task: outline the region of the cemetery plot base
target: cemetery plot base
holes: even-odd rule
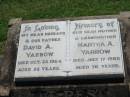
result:
[[[128,97],[130,96],[129,93],[129,89],[128,85],[121,85],[105,86],[106,85],[102,86],[89,86],[85,85],[79,86],[73,86],[69,85],[67,86],[56,86],[58,87],[53,86],[46,88],[47,87],[41,88],[27,88],[19,89],[15,89],[10,92],[10,97]]]

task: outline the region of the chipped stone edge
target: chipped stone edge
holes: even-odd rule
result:
[[[12,19],[9,21],[8,28],[9,26],[8,30],[6,44],[5,52],[4,57],[3,64],[1,65],[2,67],[1,66],[0,71],[3,73],[1,74],[0,75],[0,80],[2,83],[0,85],[0,96],[9,96],[10,91],[11,87],[11,85],[10,81],[8,83],[5,81],[4,83],[4,80],[7,74],[10,74],[10,68],[11,63],[12,59],[11,61],[12,55],[11,57],[12,53],[11,55],[12,49],[11,51],[12,47],[12,44],[14,35],[16,32],[17,31],[16,26],[22,22],[22,18],[15,18],[17,19]],[[8,77],[7,76],[7,80],[11,80],[9,79],[11,78],[8,78],[10,76],[12,75],[10,75]]]
[[[9,87],[0,86],[0,96],[8,96],[10,91]]]

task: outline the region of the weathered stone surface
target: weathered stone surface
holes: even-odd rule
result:
[[[93,86],[88,86],[85,85],[81,86],[71,86],[65,87],[67,86],[61,87],[62,86],[58,87],[53,87],[53,86],[50,88],[37,88],[33,89],[29,88],[19,89],[15,89],[10,92],[10,97],[128,97],[130,96],[129,93],[128,85],[120,85],[106,86],[108,85],[100,86],[102,85],[96,86],[97,85]]]
[[[9,27],[13,25],[18,24],[20,21],[21,23],[22,18],[14,18],[16,19],[11,19],[8,24]]]
[[[56,19],[48,20],[50,19],[44,20],[37,20],[21,21],[19,18],[18,21],[16,19],[11,21],[9,24],[8,39],[6,45],[6,51],[4,61],[2,65],[0,65],[0,96],[22,97],[43,97],[41,96],[48,97],[129,97],[129,92],[130,72],[130,23],[129,14],[126,15],[126,13],[121,13],[121,15],[117,15],[97,16],[93,16],[74,18]],[[72,20],[79,19],[98,19],[101,18],[117,18],[120,20],[121,26],[122,39],[124,56],[125,63],[125,67],[126,73],[125,81],[122,86],[119,83],[111,84],[85,85],[66,85],[46,86],[16,86],[13,80],[14,80],[14,74],[16,58],[18,42],[19,40],[20,25],[21,23],[30,22],[38,22],[49,21],[64,20],[68,19]],[[76,93],[81,92],[81,95]],[[54,92],[54,94],[52,93],[50,92]],[[50,95],[53,94],[52,96]]]
[[[9,87],[1,86],[0,87],[0,96],[4,96],[8,94],[8,96],[10,92]]]
[[[130,11],[126,11],[124,12],[120,12],[120,15],[129,19],[130,19]]]
[[[3,62],[4,56],[2,55],[0,55],[0,66]]]
[[[20,24],[17,22],[18,23],[11,26],[10,27],[8,31],[8,34],[6,44],[5,53],[3,63],[4,64],[0,65],[0,85],[4,90],[4,94],[5,96],[9,95],[9,92],[8,92],[10,89],[10,87],[13,82],[13,78],[15,65],[16,55],[17,51],[15,41],[14,43],[15,39],[14,41],[15,38],[14,38],[17,32],[19,33],[20,28]],[[3,95],[3,92],[1,88],[0,93],[0,95]],[[6,88],[3,88],[4,87]]]

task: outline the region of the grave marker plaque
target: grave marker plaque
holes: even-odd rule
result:
[[[122,48],[119,21],[115,18],[113,19],[100,19],[90,20],[60,21],[51,22],[29,23],[25,23],[21,25],[19,44],[17,56],[16,66],[15,73],[15,81],[26,81],[26,79],[29,79],[29,81],[39,78],[43,78],[43,80],[50,80],[51,78],[64,79],[69,78],[76,79],[81,78],[85,79],[92,78],[92,76],[97,77],[102,77],[106,78],[113,77],[124,77],[124,66]]]

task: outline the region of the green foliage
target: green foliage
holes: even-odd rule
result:
[[[130,0],[0,0],[0,41],[2,41],[6,40],[6,39],[7,26],[9,19],[14,18],[21,17],[24,19],[28,19],[53,18],[73,17],[83,16],[94,15],[99,15],[112,14],[116,14],[120,12],[126,10],[124,11],[130,10]]]

